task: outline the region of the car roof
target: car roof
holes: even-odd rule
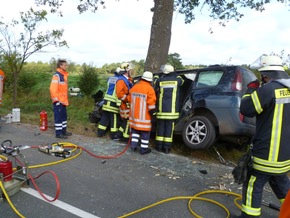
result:
[[[182,75],[192,73],[197,73],[201,71],[217,70],[229,68],[237,68],[241,66],[233,65],[211,65],[211,66],[199,68],[189,69],[183,70],[179,70],[175,71],[178,75]]]

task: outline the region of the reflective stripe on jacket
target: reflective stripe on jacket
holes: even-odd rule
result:
[[[115,113],[119,113],[119,107],[121,103],[121,101],[117,98],[116,93],[116,85],[118,78],[118,77],[116,74],[115,76],[109,77],[107,81],[107,88],[106,92],[104,96],[104,103],[102,107],[102,110]]]
[[[107,83],[107,88],[106,92],[104,96],[104,100],[105,100],[118,103],[118,102],[121,103],[119,99],[117,98],[116,93],[116,84],[118,80],[118,76],[114,75],[116,76],[109,77]]]
[[[276,80],[266,84],[250,94],[245,94],[242,99],[240,110],[243,115],[251,117],[256,116],[256,133],[253,140],[253,168],[261,172],[275,175],[287,173],[290,169],[290,148],[289,144],[290,126],[290,90],[284,86],[288,83],[290,88],[290,79],[285,79],[283,80]]]
[[[158,101],[157,106],[157,111],[156,115],[157,119],[177,119],[179,116],[179,105],[180,107],[179,98],[179,88],[183,83],[184,82],[182,78],[174,73],[170,73],[161,77],[156,80],[156,84],[155,88],[157,92],[157,97]]]
[[[61,70],[63,69],[58,68],[56,73],[53,75],[52,80],[50,86],[50,93],[52,101],[53,102],[58,102],[56,101],[62,102],[60,103],[67,106],[68,104],[69,106],[68,97],[68,72]]]
[[[120,107],[120,117],[123,118],[127,119],[129,117],[129,113],[130,109],[129,108],[128,97],[129,91],[132,86],[131,81],[130,83],[129,79],[122,75],[121,76],[120,75],[116,84],[116,95],[118,99],[122,101]]]
[[[155,109],[156,99],[155,91],[151,85],[151,83],[144,80],[140,80],[138,83],[133,86],[128,97],[128,99],[130,102],[130,114],[129,119],[130,127],[141,131],[150,131],[151,129],[151,117],[149,111],[149,110],[153,110]]]

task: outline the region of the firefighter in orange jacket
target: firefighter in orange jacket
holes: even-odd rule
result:
[[[123,63],[119,72],[120,75],[116,84],[116,95],[119,100],[121,100],[120,111],[120,126],[116,134],[114,135],[113,140],[119,141],[128,142],[129,136],[129,104],[128,97],[129,91],[133,85],[131,81],[131,74],[132,68],[130,64],[128,63]]]
[[[4,86],[5,74],[0,68],[0,108],[2,105],[2,98]]]
[[[52,80],[50,86],[50,93],[53,105],[54,116],[55,126],[55,134],[56,138],[59,138],[64,139],[73,134],[71,133],[66,131],[67,129],[67,112],[66,108],[69,104],[68,99],[68,73],[66,70],[68,65],[66,61],[64,60],[58,60],[57,65],[57,70],[55,74],[53,75]]]
[[[153,75],[150,71],[145,71],[142,76],[140,81],[133,86],[128,97],[130,102],[130,108],[129,121],[131,129],[131,150],[136,151],[140,140],[141,147],[140,152],[141,155],[150,153],[151,151],[149,147],[149,143],[151,127],[151,119],[156,110],[156,97],[155,92],[151,84],[153,79]]]

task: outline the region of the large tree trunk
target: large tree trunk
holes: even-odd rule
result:
[[[145,70],[153,72],[153,73],[159,71],[161,65],[165,64],[167,60],[170,45],[171,37],[172,18],[173,16],[174,0],[154,0],[153,16],[152,20],[150,40],[148,51],[145,64]]]

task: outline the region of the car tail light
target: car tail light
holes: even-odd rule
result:
[[[244,122],[244,114],[243,116],[240,112],[239,115],[239,117],[241,122]]]
[[[238,70],[235,75],[234,79],[232,83],[232,90],[235,91],[241,91],[242,89],[242,76],[240,71]]]

